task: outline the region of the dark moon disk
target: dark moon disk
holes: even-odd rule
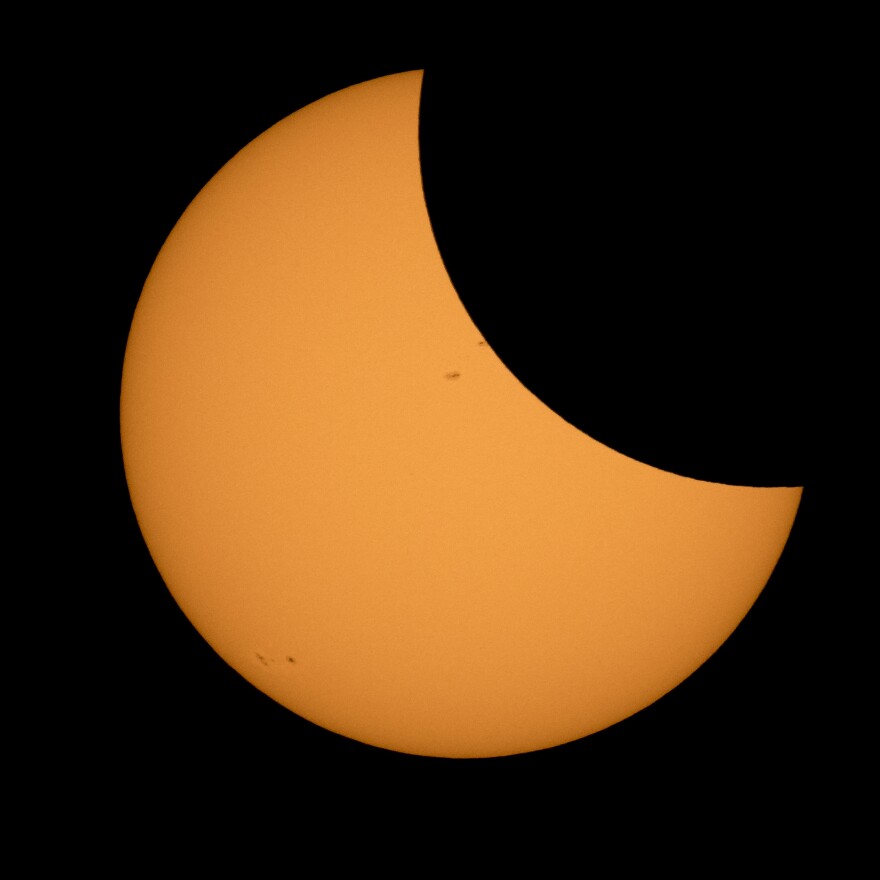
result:
[[[809,169],[815,163],[810,83],[769,60],[732,65],[714,58],[707,52],[657,60],[648,54],[553,63],[514,56],[489,63],[458,58],[426,67],[420,117],[421,159],[426,200],[438,246],[457,293],[485,338],[520,381],[564,419],[606,445],[656,467],[703,480],[756,486],[803,485],[808,475],[816,374],[813,357],[817,319],[808,301],[827,281],[823,220]]]

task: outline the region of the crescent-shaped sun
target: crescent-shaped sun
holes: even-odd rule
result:
[[[421,187],[417,126],[421,72],[377,79],[333,94],[281,121],[234,157],[192,202],[160,252],[138,303],[126,351],[120,402],[123,454],[132,503],[154,562],[180,607],[216,651],[251,683],[290,710],[338,733],[377,746],[415,754],[473,757],[533,751],[583,737],[635,713],[673,688],[709,657],[740,622],[770,577],[796,515],[801,489],[716,485],[665,473],[616,453],[574,429],[523,388],[482,340],[448,280],[432,234]]]

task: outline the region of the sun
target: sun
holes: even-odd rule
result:
[[[179,221],[157,257],[137,307],[126,350],[121,397],[121,428],[126,477],[138,522],[157,568],[181,609],[222,658],[265,694],[304,718],[361,742],[411,754],[482,758],[544,749],[597,732],[637,712],[676,686],[720,646],[753,604],[777,562],[797,511],[801,489],[729,486],[672,475],[612,451],[571,426],[525,389],[496,356],[461,305],[439,256],[424,203],[418,157],[419,70],[377,79],[332,94],[279,122],[241,151],[208,183]]]

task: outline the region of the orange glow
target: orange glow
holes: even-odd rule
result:
[[[126,352],[121,403],[123,453],[132,502],[154,562],[180,607],[216,651],[252,684],[299,715],[338,733],[381,747],[418,754],[469,757],[509,754],[550,747],[608,727],[661,697],[706,660],[735,628],[765,585],[789,535],[801,489],[736,487],[689,480],[628,459],[575,430],[523,388],[482,340],[448,280],[432,234],[421,189],[417,130],[420,71],[373,80],[332,95],[279,122],[230,161],[186,210],[156,260],[137,307]]]

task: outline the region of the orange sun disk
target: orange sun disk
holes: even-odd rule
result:
[[[374,80],[333,94],[279,122],[234,157],[192,202],[159,253],[136,309],[125,358],[121,400],[123,454],[132,503],[154,562],[179,606],[213,648],[248,681],[290,710],[337,733],[384,748],[424,755],[475,757],[534,751],[586,736],[637,712],[676,686],[716,650],[748,611],[771,574],[791,528],[802,490],[717,485],[666,473],[615,453],[569,425],[526,390],[484,343],[449,282],[433,237],[422,193],[418,152],[419,71]]]

